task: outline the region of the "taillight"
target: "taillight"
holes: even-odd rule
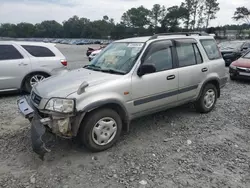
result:
[[[67,66],[67,60],[61,60],[61,64],[65,66]]]

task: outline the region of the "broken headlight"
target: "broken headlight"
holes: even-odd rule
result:
[[[63,113],[70,113],[74,112],[75,106],[75,100],[73,99],[54,98],[51,98],[47,103],[45,107],[46,111],[47,110]]]

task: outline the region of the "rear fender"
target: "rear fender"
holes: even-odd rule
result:
[[[218,93],[218,99],[220,96],[220,79],[218,77],[214,76],[211,77],[205,80],[206,81],[202,83],[199,87],[199,92],[197,96],[196,95],[196,99],[199,99],[202,93],[202,92],[206,85],[210,83],[215,85],[217,89]]]

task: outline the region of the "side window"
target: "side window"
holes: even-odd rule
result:
[[[197,64],[201,64],[203,61],[201,54],[196,44],[193,44],[194,49],[196,58],[196,62]]]
[[[179,61],[179,67],[182,67],[194,65],[196,64],[196,59],[194,50],[193,45],[192,43],[181,43],[177,44],[176,48]]]
[[[23,57],[17,49],[12,45],[0,45],[0,60],[8,60],[23,59]]]
[[[145,61],[142,63],[147,64],[153,64],[156,68],[156,72],[172,69],[173,68],[172,53],[171,47],[165,43],[164,45],[164,42],[166,41],[159,41],[161,42],[156,42],[151,46],[149,51],[147,55],[146,56]]]
[[[21,46],[33,56],[36,57],[54,57],[55,55],[52,51],[45,47],[39,46],[23,45]]]
[[[203,39],[205,40],[200,40],[201,43],[205,50],[207,55],[210,60],[220,59],[221,57],[221,53],[220,53],[216,43],[215,40],[211,39]]]

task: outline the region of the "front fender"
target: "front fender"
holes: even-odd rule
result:
[[[84,112],[89,112],[99,107],[110,104],[115,104],[120,106],[124,111],[124,113],[125,111],[127,115],[128,114],[127,110],[125,106],[122,102],[116,99],[104,99],[106,100],[102,100],[96,101],[87,105],[84,107],[83,107],[81,111]]]
[[[110,94],[102,95],[96,95],[93,97],[86,98],[81,101],[81,102],[77,104],[77,111],[79,115],[78,114],[77,119],[74,123],[73,127],[73,135],[76,135],[80,126],[81,123],[87,113],[92,111],[96,109],[101,107],[110,105],[114,106],[114,105],[118,107],[119,105],[119,109],[122,110],[122,117],[121,117],[124,124],[124,129],[128,131],[129,129],[130,116],[127,109],[125,105],[125,101],[121,98],[123,97],[116,94],[114,94],[108,93]]]
[[[116,104],[120,106],[123,110],[127,112],[128,111],[126,107],[126,101],[130,100],[129,96],[123,95],[119,93],[115,92],[99,92],[99,94],[93,94],[93,93],[86,96],[82,96],[81,98],[77,99],[77,103],[76,108],[78,112],[88,112],[94,110],[94,109],[107,104]]]

